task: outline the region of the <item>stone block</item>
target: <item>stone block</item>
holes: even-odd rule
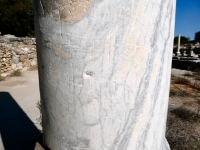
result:
[[[37,56],[34,54],[29,54],[28,57],[29,59],[33,59]]]
[[[28,67],[25,67],[21,70],[23,71],[27,71],[28,69]]]
[[[16,66],[17,69],[22,69],[23,67],[22,62],[19,62]]]
[[[20,57],[19,61],[22,62],[26,61],[28,57],[26,56],[28,55],[20,55]]]
[[[32,60],[34,61],[31,61],[30,65],[33,66],[37,65],[37,61],[36,60]]]
[[[12,69],[11,68],[7,68],[7,71],[11,71]]]
[[[17,68],[17,64],[12,64],[11,68],[14,70]]]
[[[13,55],[12,59],[12,63],[17,64],[19,63],[19,58],[15,55]]]

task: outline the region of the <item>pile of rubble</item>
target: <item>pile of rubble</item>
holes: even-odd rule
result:
[[[36,45],[35,39],[27,37],[23,38],[16,37],[12,35],[6,35],[4,36],[0,36],[0,75],[2,76],[6,76],[13,72],[14,71],[19,69],[23,71],[28,69],[32,66],[38,65],[37,64]]]

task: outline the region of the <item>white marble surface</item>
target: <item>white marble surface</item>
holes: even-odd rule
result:
[[[39,64],[40,84],[41,96],[43,103],[43,117],[45,140],[48,146],[53,150],[165,150],[170,149],[165,138],[165,133],[168,103],[172,50],[174,32],[175,0],[87,0],[80,1],[75,0],[77,9],[70,9],[72,5],[70,1],[58,0],[54,2],[50,0],[36,0],[36,13],[37,43]],[[71,12],[71,16],[67,13],[63,17],[63,13],[69,9]],[[82,10],[83,3],[87,3],[87,7]],[[81,12],[75,12],[80,8]]]

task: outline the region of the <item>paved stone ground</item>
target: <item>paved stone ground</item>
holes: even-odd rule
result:
[[[43,148],[36,142],[39,138],[41,127],[39,123],[38,119],[40,115],[39,109],[37,108],[37,104],[40,99],[39,89],[38,76],[38,71],[27,71],[22,73],[23,75],[19,77],[14,77],[8,78],[4,81],[0,82],[0,139],[0,150],[42,150]]]

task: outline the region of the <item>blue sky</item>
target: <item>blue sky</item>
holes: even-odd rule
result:
[[[178,34],[181,34],[183,36],[190,37],[190,40],[193,40],[196,32],[200,31],[200,0],[177,0],[176,7],[176,15],[175,28],[175,32],[174,36],[178,36]]]

